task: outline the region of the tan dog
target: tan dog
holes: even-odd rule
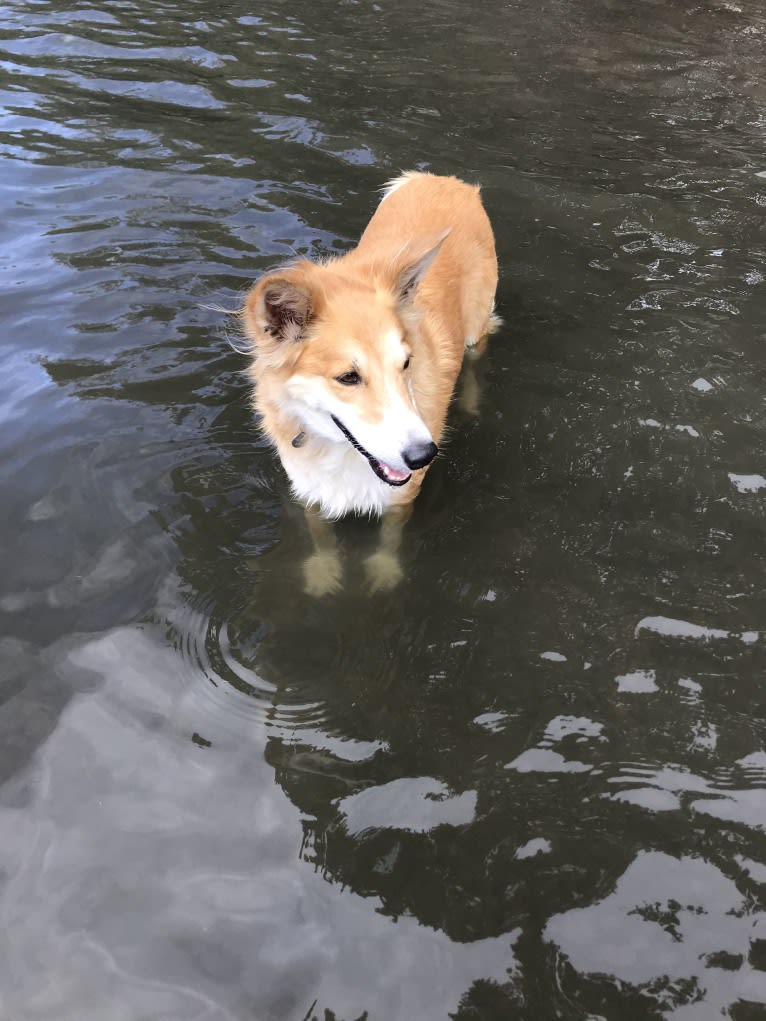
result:
[[[318,511],[308,517],[318,551],[306,564],[307,589],[317,594],[338,587],[341,571],[332,531],[323,520],[353,513],[384,514],[381,550],[367,561],[372,588],[390,587],[402,577],[397,557],[401,529],[443,435],[447,412],[466,349],[480,349],[496,323],[492,312],[498,274],[492,230],[476,188],[452,177],[409,172],[389,184],[356,249],[318,265],[305,259],[262,278],[248,294],[244,311],[245,327],[255,355],[249,371],[255,385],[255,403],[264,431],[276,447],[297,498]]]

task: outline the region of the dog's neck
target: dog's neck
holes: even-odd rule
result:
[[[259,407],[264,423],[268,423],[267,432],[281,449],[298,449],[304,447],[310,440],[311,434],[303,422],[292,411],[280,406],[276,401],[266,401]]]

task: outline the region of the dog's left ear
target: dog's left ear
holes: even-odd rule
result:
[[[394,289],[399,301],[406,304],[412,300],[419,284],[437,257],[444,242],[453,229],[449,227],[442,232],[421,237],[409,242],[397,260],[397,268]]]

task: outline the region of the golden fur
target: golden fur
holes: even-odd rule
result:
[[[480,350],[496,322],[493,313],[497,268],[493,234],[476,187],[454,178],[409,172],[391,183],[355,249],[318,265],[305,259],[262,278],[249,292],[242,315],[254,356],[249,369],[263,429],[277,449],[296,496],[305,504],[316,551],[304,564],[306,591],[319,596],[340,586],[341,566],[335,536],[325,520],[354,512],[384,515],[379,550],[365,561],[371,589],[391,588],[403,576],[398,556],[402,527],[443,436],[448,408],[466,349]]]
[[[394,505],[411,503],[420,489],[428,465],[414,469],[405,484],[378,479],[370,466],[374,460],[396,481],[407,472],[407,450],[425,450],[429,437],[438,445],[443,435],[447,412],[466,348],[481,344],[492,327],[497,268],[493,234],[477,188],[452,177],[411,172],[391,183],[355,249],[321,264],[303,260],[260,279],[247,296],[243,321],[255,355],[249,370],[264,431],[275,445],[299,498],[331,517],[354,511],[378,513]],[[339,430],[332,416],[342,420],[371,456],[370,465]],[[359,385],[343,384],[351,372],[360,375]]]

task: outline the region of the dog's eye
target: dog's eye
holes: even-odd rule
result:
[[[345,386],[354,386],[361,383],[361,378],[358,372],[353,370],[343,374],[343,375],[336,377],[336,381]]]
[[[403,371],[405,371],[409,368],[410,362],[410,356],[408,356],[404,363],[403,367]]]

